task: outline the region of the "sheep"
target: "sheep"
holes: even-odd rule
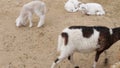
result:
[[[97,3],[87,3],[85,4],[83,3],[79,5],[79,11],[83,11],[81,12],[84,13],[87,15],[97,15],[102,16],[100,15],[105,15],[105,12],[102,6],[103,5],[101,5]]]
[[[78,11],[78,7],[81,2],[80,2],[77,0],[68,0],[65,4],[65,6],[64,7],[66,11],[70,12],[74,12]]]
[[[120,62],[116,62],[118,63],[113,64],[110,68],[120,68]]]
[[[96,65],[98,61],[99,57],[101,54],[102,53],[104,52],[105,56],[105,60],[104,63],[107,64],[108,62],[107,48],[108,50],[112,45],[113,44],[119,40],[120,40],[120,27],[114,28],[110,28],[103,26],[71,26],[66,28],[61,32],[61,33],[58,38],[58,46],[57,51],[60,52],[60,56],[54,61],[51,67],[51,68],[55,68],[56,66],[56,64],[60,63],[62,61],[66,58],[68,58],[69,61],[73,64],[75,68],[79,68],[80,67],[76,65],[73,60],[73,56],[74,52],[87,53],[91,52],[96,51],[95,62],[94,60],[93,68],[96,68]]]
[[[23,25],[24,27],[26,25],[26,21],[29,20],[29,27],[32,27],[33,26],[32,19],[32,14],[34,13],[38,16],[40,17],[40,21],[38,23],[37,27],[41,27],[44,23],[46,10],[46,6],[44,2],[37,0],[33,1],[32,1],[28,3],[23,6],[21,11],[20,14],[16,20],[16,26],[18,27]]]

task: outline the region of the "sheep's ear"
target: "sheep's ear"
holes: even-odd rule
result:
[[[81,8],[84,10],[86,10],[86,8],[84,7]]]
[[[79,8],[82,3],[80,1],[78,4]]]
[[[83,10],[87,10],[87,6],[85,4],[84,7],[82,7]]]

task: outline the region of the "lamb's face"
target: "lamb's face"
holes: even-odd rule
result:
[[[18,17],[16,20],[16,26],[18,27],[22,26],[22,22]]]
[[[82,11],[86,10],[86,5],[85,4],[81,4],[79,7],[79,10]]]

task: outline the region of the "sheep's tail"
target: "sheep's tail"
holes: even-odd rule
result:
[[[62,32],[60,36],[59,34],[58,42],[58,46],[57,51],[60,52],[62,48],[62,46],[66,46],[68,42],[68,34],[64,32],[63,33]]]
[[[64,42],[62,37],[60,36],[62,35],[59,35],[58,40],[58,46],[57,51],[60,52],[61,51],[61,47],[63,43]]]

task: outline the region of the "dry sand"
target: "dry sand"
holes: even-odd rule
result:
[[[89,26],[100,25],[111,27],[119,27],[120,25],[120,0],[82,0],[82,2],[96,2],[102,4],[104,8],[107,13],[105,16],[87,16],[79,12],[73,13],[69,13],[64,10],[64,2],[67,0],[42,0],[46,3],[47,7],[47,11],[45,24],[43,27],[39,28],[36,27],[39,19],[34,15],[35,17],[33,18],[34,26],[31,28],[28,27],[28,24],[26,27],[22,27],[18,28],[15,26],[15,20],[19,14],[20,10],[22,6],[23,5],[32,0],[20,0],[19,3],[21,4],[18,4],[17,0],[0,0],[0,68],[50,68],[50,67],[52,63],[56,58],[59,55],[56,50],[57,48],[57,39],[58,35],[64,28],[69,26],[72,25],[85,25]],[[104,58],[104,54],[102,54],[97,65],[97,68],[109,68],[110,64],[112,64],[118,61],[118,57],[120,53],[120,42],[118,42],[112,46],[108,51],[109,51],[109,58],[110,58],[108,66],[104,66],[103,62]],[[91,68],[94,60],[95,51],[94,53],[84,54],[79,53],[75,53],[74,56],[75,63],[79,65],[80,67],[81,68]],[[68,60],[65,60],[56,67],[59,68],[73,68],[73,67],[69,62]]]

